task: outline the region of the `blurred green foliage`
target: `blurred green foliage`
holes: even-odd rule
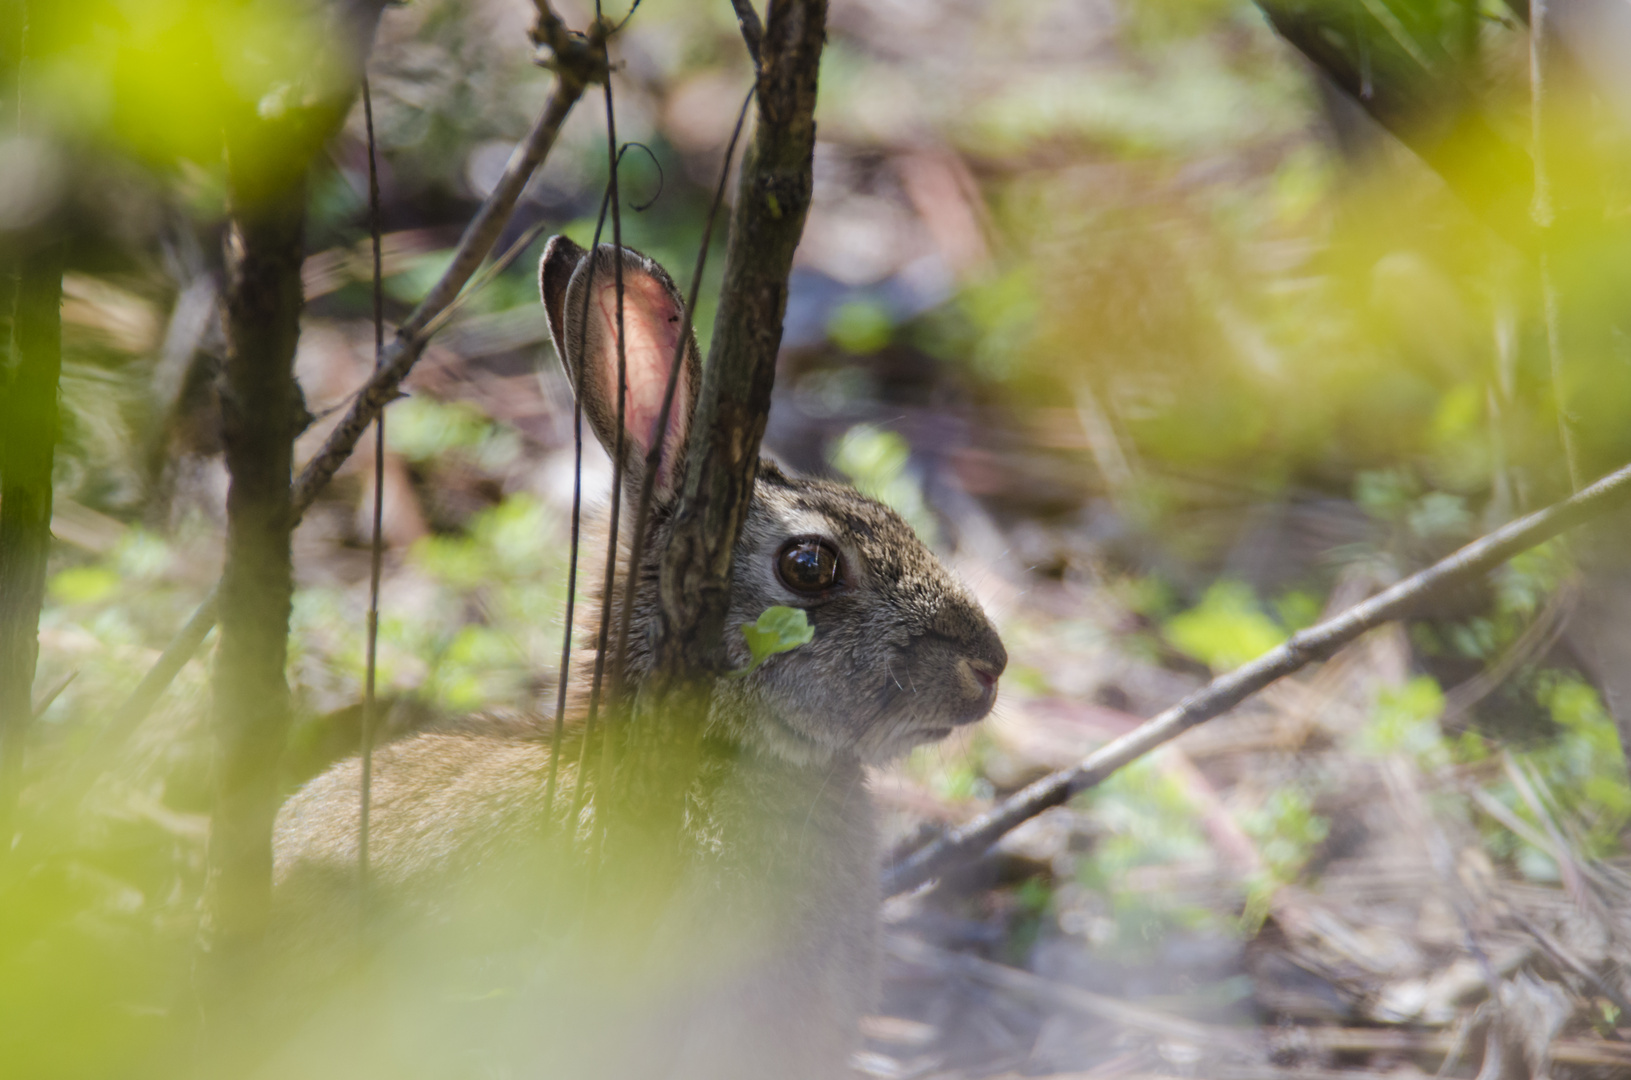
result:
[[[1145,952],[1176,928],[1221,928],[1215,915],[1194,901],[1178,897],[1163,899],[1164,891],[1132,886],[1128,878],[1140,870],[1202,859],[1210,848],[1193,801],[1181,782],[1151,759],[1142,759],[1117,772],[1082,799],[1103,832],[1089,855],[1078,866],[1078,882],[1104,898],[1113,921],[1104,926],[1095,945],[1124,954]]]
[[[253,133],[252,118],[274,118],[340,90],[347,58],[335,53],[337,39],[321,8],[292,0],[224,3],[201,0],[77,0],[71,3],[30,4],[28,22],[30,61],[25,70],[26,97],[46,114],[52,126],[81,138],[100,140],[166,168],[184,161],[211,169],[218,167],[224,134],[230,130],[240,139]]]
[[[1261,860],[1261,869],[1247,878],[1240,926],[1245,933],[1254,933],[1270,911],[1273,894],[1279,887],[1299,881],[1318,847],[1329,836],[1330,824],[1326,818],[1316,813],[1310,793],[1299,786],[1285,786],[1272,791],[1260,805],[1239,815],[1239,825],[1256,844]]]
[[[1424,675],[1411,678],[1401,686],[1381,688],[1371,717],[1356,738],[1356,750],[1375,755],[1401,754],[1415,758],[1423,767],[1436,768],[1450,759],[1437,721],[1445,706],[1444,696],[1434,678]]]
[[[412,694],[431,709],[449,716],[484,708],[527,708],[558,663],[561,613],[564,602],[564,561],[553,518],[534,497],[517,494],[474,515],[461,533],[425,536],[407,553],[411,572],[381,615],[378,651],[378,680],[383,692]],[[365,641],[357,629],[355,591],[318,588],[300,590],[293,618],[291,658],[297,701],[303,692],[328,709],[359,698],[363,670]]]
[[[1164,628],[1165,637],[1174,647],[1218,671],[1228,670],[1250,661],[1283,643],[1287,636],[1283,627],[1261,609],[1249,585],[1235,581],[1219,581],[1210,586],[1198,606],[1167,619]]]
[[[888,505],[903,517],[925,543],[934,546],[939,542],[939,528],[925,500],[921,484],[910,469],[910,447],[899,434],[871,425],[858,425],[845,432],[831,450],[831,462],[859,491]]]

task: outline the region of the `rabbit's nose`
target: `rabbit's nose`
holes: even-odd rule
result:
[[[975,674],[986,688],[994,687],[998,678],[1005,670],[1008,660],[1007,652],[994,628],[986,622],[981,632],[973,636],[967,645],[965,654]]]
[[[968,663],[971,670],[981,687],[988,692],[993,690],[1005,665],[995,665],[987,661],[970,659]]]

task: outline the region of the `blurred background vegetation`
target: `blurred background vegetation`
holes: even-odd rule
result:
[[[821,78],[815,200],[794,274],[767,452],[800,470],[844,477],[895,506],[960,569],[998,617],[1014,660],[990,729],[877,778],[896,842],[961,818],[1330,613],[1631,457],[1627,82],[1600,55],[1620,30],[1569,10],[1536,101],[1527,9],[1488,0],[888,0],[834,0]],[[208,806],[208,651],[188,665],[153,716],[133,733],[107,732],[115,709],[220,574],[226,479],[217,432],[225,185],[219,135],[248,108],[267,116],[325,92],[321,26],[302,5],[161,0],[28,4],[24,62],[10,54],[0,158],[0,242],[19,252],[46,234],[64,240],[62,443],[23,808],[0,883],[0,1057],[28,1076],[175,1075],[199,1009],[193,974]],[[1631,612],[1622,522],[1523,556],[1478,589],[1449,597],[1186,745],[1190,759],[1151,758],[1079,802],[1064,831],[1019,842],[1004,867],[946,900],[949,942],[1071,982],[1066,946],[1090,959],[1098,989],[1174,995],[1175,942],[1226,942],[1187,1008],[1236,1020],[1303,1019],[1256,956],[1293,887],[1312,891],[1335,864],[1409,844],[1359,813],[1393,763],[1406,762],[1448,833],[1490,878],[1553,891],[1625,854]],[[537,242],[458,309],[389,413],[380,681],[395,734],[482,709],[532,709],[554,698],[571,493],[571,408],[536,297]],[[545,97],[551,76],[533,64],[522,0],[417,0],[385,11],[369,61],[382,170],[386,319],[399,318],[423,295]],[[689,267],[749,68],[728,4],[647,0],[614,45],[619,134],[649,149],[626,157],[624,238],[672,269]],[[297,582],[288,676],[299,715],[283,771],[289,789],[357,746],[372,459],[363,449],[315,505],[295,536]],[[298,375],[313,422],[296,447],[308,457],[371,366],[366,144],[356,108],[312,166]],[[575,112],[498,248],[541,226],[587,244],[607,172],[599,104]],[[706,348],[722,259],[714,258],[696,323]],[[883,1038],[870,1061],[878,1076],[907,1055]],[[1597,970],[1619,964],[1623,928],[1608,934]],[[594,460],[585,484],[603,491],[610,466]]]

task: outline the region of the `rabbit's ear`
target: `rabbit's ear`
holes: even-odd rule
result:
[[[581,367],[582,405],[600,442],[610,454],[616,452],[617,306],[615,248],[603,244],[594,257],[562,235],[548,243],[540,267],[540,291],[554,343],[574,387],[578,387]],[[682,300],[667,273],[651,259],[625,248],[623,252],[623,320],[625,336],[624,473],[628,492],[637,493],[643,478],[646,458],[658,436],[657,428],[683,319]],[[663,443],[655,491],[658,501],[672,498],[683,474],[683,455],[700,381],[700,364],[694,335],[688,336]]]

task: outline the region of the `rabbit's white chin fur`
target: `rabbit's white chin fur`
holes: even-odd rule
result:
[[[825,768],[843,751],[800,732],[797,728],[778,717],[767,713],[759,718],[759,722],[745,740],[759,751],[798,767],[807,768]]]
[[[928,672],[919,672],[926,691],[893,691],[863,708],[853,701],[843,715],[813,710],[807,705],[821,703],[819,694],[788,695],[776,677],[778,665],[792,666],[790,656],[777,657],[747,680],[722,687],[716,694],[709,726],[713,735],[767,757],[801,768],[826,768],[839,758],[869,765],[884,765],[905,756],[918,746],[938,742],[962,727],[985,717],[994,701],[994,694],[983,693],[972,701],[958,695],[954,680],[931,680]],[[900,666],[902,670],[939,666],[930,661]]]
[[[767,711],[758,716],[750,731],[731,732],[733,739],[757,752],[800,768],[827,768],[838,758],[850,758],[867,765],[886,765],[903,757],[917,747],[942,740],[957,729],[953,726],[914,726],[902,728],[890,724],[875,730],[858,744],[838,745],[806,733],[788,719]],[[715,728],[723,734],[730,729],[722,726]],[[823,725],[822,730],[833,730],[833,725]]]

